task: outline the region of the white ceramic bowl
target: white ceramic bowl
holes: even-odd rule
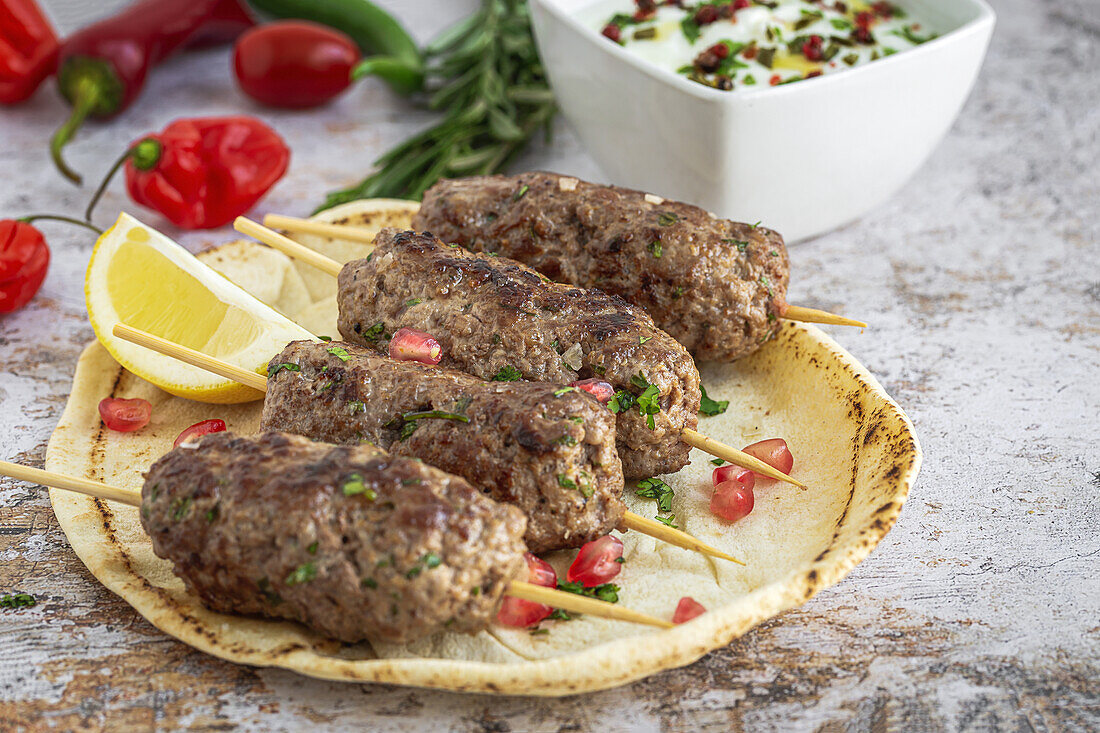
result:
[[[726,218],[766,224],[793,241],[813,236],[855,219],[891,196],[918,170],[952,124],[976,79],[994,26],[995,14],[983,0],[898,0],[898,4],[941,37],[910,50],[848,70],[792,84],[726,92],[700,85],[641,59],[603,37],[576,17],[595,0],[530,0],[537,43],[561,109],[610,182],[697,204]]]

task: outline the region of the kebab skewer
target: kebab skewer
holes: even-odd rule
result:
[[[348,340],[375,348],[385,345],[384,335],[405,327],[426,331],[441,341],[444,364],[485,379],[499,379],[510,369],[512,377],[569,383],[602,395],[602,401],[617,410],[617,442],[625,476],[637,479],[680,470],[688,461],[689,445],[743,467],[800,487],[804,485],[759,460],[698,433],[699,375],[689,354],[642,311],[612,296],[550,282],[525,266],[502,258],[471,254],[454,245],[446,245],[430,235],[387,229],[378,234],[377,247],[370,257],[342,265],[252,221],[240,217],[234,227],[276,249],[339,277],[340,332]],[[573,364],[566,358],[575,351]]]
[[[659,327],[681,342],[697,359],[731,361],[751,353],[775,334],[780,319],[865,327],[863,322],[822,311],[786,304],[790,265],[782,236],[768,228],[720,219],[698,207],[638,191],[583,182],[575,178],[537,171],[513,176],[487,176],[439,181],[426,192],[412,227],[473,251],[491,253],[520,261],[556,281],[615,294],[648,312]],[[372,232],[269,214],[264,223],[271,227],[372,242]]]
[[[533,553],[578,546],[621,528],[632,529],[683,548],[742,564],[739,560],[679,530],[628,511],[622,500],[622,476],[613,444],[613,416],[591,398],[577,391],[563,392],[558,385],[526,382],[488,383],[460,372],[390,359],[348,343],[294,342],[270,361],[270,379],[124,324],[115,324],[113,335],[266,393],[260,429],[290,432],[334,443],[373,442],[395,454],[412,456],[468,480],[496,500],[516,505],[528,516],[526,541]]]
[[[505,595],[598,616],[667,628],[673,624],[629,609],[519,580],[525,571],[524,518],[519,509],[490,500],[462,479],[408,458],[392,456],[373,446],[334,446],[279,432],[246,438],[222,432],[176,447],[149,468],[141,493],[0,461],[0,474],[140,508],[141,521],[158,556],[172,561],[175,574],[213,611],[295,620],[329,637],[350,643],[376,638],[403,644],[440,631],[478,632],[492,624]]]

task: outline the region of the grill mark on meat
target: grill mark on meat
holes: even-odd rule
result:
[[[346,362],[328,352],[331,344],[304,341],[291,343],[271,363],[296,363],[301,371],[282,370],[269,380],[260,429],[286,431],[333,443],[371,442],[398,455],[414,456],[442,470],[463,477],[495,499],[516,504],[529,518],[525,540],[533,553],[578,546],[618,527],[624,514],[622,465],[615,450],[615,417],[587,394],[572,392],[555,396],[558,385],[527,382],[491,383],[453,370],[393,360],[354,344],[340,343],[350,359]],[[419,419],[413,432],[402,440],[403,414],[430,410],[463,413],[470,422],[447,419]],[[591,477],[592,496],[559,484],[559,474],[575,480],[583,474]],[[331,389],[319,389],[337,369],[344,377]],[[539,509],[552,506],[555,516]]]
[[[684,427],[696,427],[699,398],[698,373],[689,354],[672,337],[657,328],[646,313],[617,296],[551,282],[526,266],[507,258],[474,254],[456,246],[449,246],[428,234],[386,229],[378,234],[371,259],[349,262],[339,275],[339,327],[345,339],[385,352],[387,340],[364,338],[362,324],[382,323],[387,334],[406,326],[433,334],[443,347],[442,364],[490,380],[504,367],[515,369],[526,378],[562,384],[595,376],[636,395],[643,390],[631,382],[640,373],[659,390],[665,410],[654,417],[655,429],[650,431],[645,417],[636,408],[616,416],[617,443],[625,475],[636,478],[675,472],[688,463],[689,448],[679,438]],[[564,363],[562,355],[579,345],[579,369]]]
[[[143,489],[141,517],[157,555],[169,559],[189,589],[214,611],[260,615],[298,621],[332,638],[351,643],[373,638],[405,643],[445,629],[474,633],[491,624],[508,582],[523,573],[524,517],[517,508],[492,502],[463,480],[411,459],[392,456],[373,446],[339,447],[276,432],[248,438],[220,432],[169,452],[150,468]],[[352,477],[374,493],[346,496],[342,488]]]
[[[752,351],[775,334],[789,279],[789,261],[781,235],[767,228],[713,218],[703,209],[676,201],[647,201],[643,192],[579,182],[573,191],[561,191],[557,174],[536,172],[512,176],[491,176],[439,181],[427,191],[412,224],[418,229],[429,229],[442,239],[478,251],[492,250],[522,262],[552,278],[583,287],[599,287],[647,310],[658,326],[672,335],[698,358],[731,361]],[[662,243],[662,257],[656,258],[648,248],[655,240]],[[529,189],[521,199],[513,201],[514,193],[524,185]],[[489,224],[481,213],[492,211],[496,217]],[[543,240],[536,246],[529,235],[535,231]],[[719,322],[723,328],[708,327]]]

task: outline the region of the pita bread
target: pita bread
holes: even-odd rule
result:
[[[622,604],[667,619],[682,596],[693,596],[709,612],[668,632],[588,617],[544,624],[548,634],[496,627],[475,636],[442,634],[405,647],[383,643],[342,646],[295,624],[211,613],[186,593],[167,562],[154,556],[135,509],[51,490],[53,508],[74,550],[97,578],[161,630],[207,653],[243,664],[281,667],[319,678],[507,694],[563,695],[618,686],[664,669],[685,665],[838,581],[863,559],[893,525],[918,471],[922,456],[911,423],[871,374],[817,327],[786,322],[776,338],[752,356],[732,364],[701,363],[702,380],[712,397],[731,401],[724,415],[701,419],[700,430],[735,447],[773,436],[786,437],[796,458],[796,474],[810,489],[774,484],[757,488],[755,512],[732,526],[710,514],[710,457],[693,450],[691,465],[665,480],[675,489],[674,512],[682,529],[747,561],[747,567],[709,559],[628,531],[624,536],[626,562],[617,580]],[[79,359],[69,403],[47,449],[47,468],[138,490],[144,470],[169,448],[181,429],[202,419],[221,417],[236,432],[256,431],[261,404],[208,405],[172,397],[123,370],[96,342]],[[335,280],[253,242],[235,242],[199,255],[208,263],[318,334],[336,336]],[[318,218],[369,227],[408,226],[415,203],[365,200],[327,211]],[[115,433],[102,428],[96,408],[100,398],[144,396],[153,403],[153,422],[138,433]],[[300,241],[342,261],[364,254],[364,245],[304,235]],[[637,498],[628,486],[625,499],[632,510],[653,517],[654,502]],[[546,558],[563,574],[573,553],[560,552]]]

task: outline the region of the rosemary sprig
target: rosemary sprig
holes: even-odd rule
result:
[[[487,175],[504,169],[525,147],[541,126],[548,133],[556,108],[532,36],[526,0],[483,0],[480,10],[445,31],[425,48],[427,107],[444,112],[442,120],[391,149],[376,161],[377,170],[355,187],[329,193],[319,211],[355,199],[382,197],[420,199],[425,191],[441,177]]]

